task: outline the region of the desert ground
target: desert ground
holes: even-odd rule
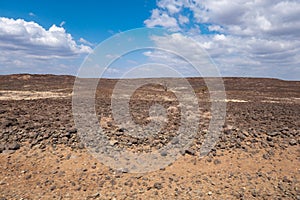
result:
[[[218,142],[208,155],[200,158],[199,153],[211,117],[209,92],[202,78],[193,78],[188,79],[196,94],[200,105],[199,112],[201,119],[198,132],[189,148],[173,163],[156,171],[145,173],[129,173],[125,170],[117,170],[105,165],[90,153],[80,139],[72,114],[72,94],[75,77],[69,76],[18,74],[20,75],[0,75],[0,199],[113,199],[117,200],[122,199],[295,199],[300,200],[300,82],[263,78],[224,78],[226,93],[226,120]],[[147,125],[151,119],[149,115],[149,107],[155,103],[160,103],[168,112],[168,121],[161,131],[148,139],[133,138],[127,134],[127,127],[120,127],[114,122],[110,108],[110,98],[117,80],[101,79],[96,94],[96,111],[99,118],[99,125],[103,128],[114,145],[129,149],[131,151],[151,151],[165,145],[176,133],[179,123],[180,113],[179,104],[173,93],[158,85],[147,85],[138,89],[131,98],[130,109],[133,120],[139,125]]]

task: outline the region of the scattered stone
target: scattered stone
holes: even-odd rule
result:
[[[25,179],[27,180],[31,178],[33,176],[30,174],[26,176]]]
[[[182,149],[178,152],[183,156],[185,155],[185,150]]]
[[[128,130],[125,128],[119,128],[117,131],[122,133]]]
[[[98,192],[94,194],[87,197],[87,199],[94,199],[100,197],[100,192],[99,194]]]
[[[7,149],[10,150],[17,150],[21,147],[20,146],[17,142],[13,142],[13,143],[6,144]]]
[[[270,148],[271,147],[275,147],[275,145],[273,141],[272,141],[270,142],[269,143]]]
[[[80,149],[84,149],[85,147],[86,146],[82,143],[79,143],[78,148]]]
[[[77,133],[77,129],[75,128],[73,128],[68,131],[70,134],[73,134]]]
[[[81,186],[77,186],[75,189],[75,190],[80,191],[81,190]]]
[[[167,156],[167,151],[164,151],[164,150],[160,152],[160,155],[164,157]]]
[[[269,142],[271,142],[273,140],[271,136],[270,138],[268,135],[267,140]]]
[[[70,154],[69,153],[66,157],[66,160],[69,160],[70,159],[72,155]]]
[[[274,137],[279,135],[281,133],[277,132],[268,132],[267,135],[271,137]]]
[[[54,186],[53,184],[50,188],[51,191],[55,190],[56,188],[55,184]]]
[[[1,143],[0,144],[0,153],[2,153],[5,149],[5,145]]]
[[[83,172],[87,172],[89,170],[87,168],[83,168],[82,171]]]
[[[3,126],[7,128],[12,126],[16,125],[17,120],[15,119],[6,119],[6,120],[3,124]]]
[[[214,162],[215,165],[221,164],[221,161],[219,159],[215,159]]]
[[[109,143],[112,147],[113,146],[119,143],[118,142],[117,140],[110,140]]]
[[[5,181],[1,180],[0,183],[0,185],[6,185],[7,183]]]
[[[191,155],[195,155],[195,151],[192,149],[186,149],[185,152],[186,154]]]
[[[258,177],[262,177],[263,173],[262,175],[262,172],[259,171],[256,173]]]
[[[217,145],[219,146],[218,147],[221,149],[226,149],[226,144],[225,143],[221,143]]]
[[[285,182],[291,183],[292,181],[290,179],[289,180],[287,176],[284,176],[282,181]]]
[[[256,190],[254,188],[251,192],[251,193],[253,197],[257,197],[257,195],[258,195]]]
[[[153,187],[158,190],[162,189],[163,187],[161,183],[155,182],[157,183],[154,183]]]
[[[297,141],[295,139],[291,139],[289,142],[290,145],[292,146],[297,145]]]
[[[179,139],[177,137],[175,138],[171,141],[172,146],[173,145],[178,144],[179,143]]]
[[[121,168],[117,170],[116,173],[128,173],[129,172],[128,168]]]
[[[15,153],[15,150],[3,150],[2,153],[5,154],[11,154]]]
[[[297,100],[283,97],[294,95],[294,87],[285,92],[280,93],[282,103],[260,102],[265,96],[259,90],[263,87],[258,87],[254,84],[250,84],[257,90],[257,98],[250,95],[254,88],[242,94],[241,99],[249,100],[249,103],[228,102],[228,111],[226,117],[226,124],[233,124],[228,126],[224,125],[224,131],[216,147],[217,151],[207,152],[202,153],[204,159],[184,157],[177,160],[173,165],[166,168],[162,167],[157,171],[139,175],[139,179],[130,174],[114,174],[102,165],[94,165],[94,158],[87,158],[86,150],[79,150],[85,148],[77,134],[72,117],[72,104],[71,99],[56,99],[52,98],[40,100],[13,101],[9,100],[1,101],[0,138],[0,157],[4,160],[0,185],[1,195],[8,199],[37,198],[61,198],[78,199],[87,197],[99,199],[105,196],[111,199],[124,199],[129,197],[135,199],[150,197],[145,195],[159,195],[151,198],[181,199],[212,198],[221,199],[225,196],[235,196],[239,199],[248,198],[300,199],[299,195],[297,174],[286,173],[287,170],[299,171],[297,167],[285,166],[285,161],[294,165],[298,160],[296,155],[289,152],[297,152],[292,146],[300,144],[297,122],[299,111],[298,107],[291,102]],[[180,127],[179,120],[175,123],[171,115],[167,126],[161,132],[151,135],[151,138],[133,138],[134,134],[131,134],[131,127],[117,129],[115,124],[107,125],[104,130],[110,140],[114,140],[118,136],[117,142],[112,142],[113,146],[124,147],[135,152],[159,150],[169,142],[176,146],[180,143],[176,137],[176,133],[171,131],[176,127]],[[193,144],[190,149],[182,148],[181,154],[195,155],[199,152],[208,133],[207,126],[210,120],[200,121],[199,130]],[[133,119],[142,126],[147,125],[142,119],[148,115],[147,95],[141,102],[135,101],[130,102]],[[204,162],[213,162],[216,166],[222,162],[228,166],[226,170],[201,170],[212,165]],[[101,107],[110,105],[105,96],[97,107],[97,113],[109,114]],[[238,94],[238,89],[234,89],[234,94],[230,89],[242,85],[242,80],[239,84],[229,85],[229,99]],[[249,168],[242,162],[257,159],[256,168]],[[32,84],[32,91],[42,89],[52,89]],[[199,112],[209,110],[209,102],[205,102]],[[165,107],[171,106],[174,102],[168,98]],[[167,157],[170,151],[162,151],[160,155]],[[269,97],[274,99],[279,92],[275,94],[268,92]],[[0,83],[1,90],[6,89],[4,81]],[[185,166],[192,166],[192,160],[197,160],[191,170]],[[119,173],[127,173],[129,169],[120,169]],[[95,143],[87,141],[86,146],[91,147]],[[99,138],[89,138],[97,144]],[[34,188],[35,194],[30,194],[30,188]],[[15,181],[14,176],[20,177],[20,181]],[[19,82],[15,81],[14,87],[18,87]],[[23,83],[21,89],[27,89]],[[22,151],[16,151],[22,145]],[[256,175],[254,170],[261,170]],[[280,84],[288,84],[281,80]],[[30,172],[22,172],[25,168]],[[248,152],[243,151],[247,146]],[[178,112],[175,117],[181,116]],[[271,88],[277,87],[275,83]],[[13,156],[8,154],[16,152]],[[195,171],[198,166],[200,171]],[[268,86],[262,90],[268,90]],[[101,195],[95,191],[101,191]]]
[[[269,159],[269,155],[267,154],[263,154],[263,156],[262,157],[267,160]]]

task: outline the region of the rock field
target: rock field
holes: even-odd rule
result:
[[[200,158],[199,153],[211,118],[209,93],[203,80],[198,78],[188,79],[199,100],[199,111],[193,113],[201,116],[200,123],[195,125],[199,129],[191,146],[180,152],[181,156],[170,165],[149,173],[129,173],[125,170],[116,170],[105,165],[91,155],[82,142],[74,122],[72,111],[72,96],[74,77],[70,76],[38,75],[0,75],[0,199],[158,199],[300,199],[300,82],[257,78],[224,78],[227,99],[226,120],[218,142],[208,155]],[[143,126],[153,120],[149,114],[149,108],[157,102],[167,110],[167,122],[159,132],[148,138],[137,138],[130,135],[130,127],[121,127],[113,120],[110,108],[110,98],[117,80],[101,79],[96,95],[96,109],[99,119],[99,124],[105,132],[112,146],[125,148],[134,152],[150,152],[158,149],[167,144],[175,136],[180,124],[180,107],[175,95],[160,85],[150,85],[139,88],[131,97],[130,110],[134,122]]]

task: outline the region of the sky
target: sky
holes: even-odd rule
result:
[[[80,67],[84,61],[98,44],[117,34],[128,30],[145,27],[151,28],[158,27],[168,30],[170,34],[163,37],[153,37],[153,43],[158,48],[176,49],[181,48],[186,57],[192,57],[197,53],[192,42],[187,42],[187,38],[190,38],[201,46],[208,54],[217,67],[222,76],[272,77],[288,80],[300,80],[300,2],[296,0],[238,0],[234,1],[226,0],[165,0],[95,1],[89,0],[83,1],[29,0],[24,1],[6,0],[0,0],[0,74],[26,73],[77,74]],[[125,67],[131,64],[135,66],[146,62],[153,62],[172,65],[179,70],[189,68],[181,60],[167,53],[156,50],[131,53],[126,59],[119,59],[108,72],[111,77],[116,77],[124,73]],[[192,69],[189,73],[181,72],[186,76],[194,76]]]

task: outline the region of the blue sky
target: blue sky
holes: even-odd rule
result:
[[[85,0],[86,1],[69,1],[47,0],[40,1],[36,0],[17,1],[13,0],[0,0],[0,16],[17,19],[20,18],[29,21],[34,21],[46,28],[51,27],[54,23],[58,26],[64,21],[63,27],[76,39],[84,38],[93,43],[98,43],[118,32],[140,27],[144,27],[144,20],[148,18],[151,14],[151,10],[155,8],[156,4],[155,0],[151,0],[109,1]]]
[[[106,39],[118,33],[132,29],[143,27],[153,28],[160,27],[169,31],[171,35],[152,41],[158,48],[181,49],[193,56],[196,52],[191,43],[186,43],[186,37],[191,38],[206,50],[217,66],[222,76],[270,77],[291,80],[299,80],[300,74],[300,2],[293,0],[267,0],[263,1],[247,0],[165,0],[95,1],[87,0],[83,2],[73,1],[28,0],[24,1],[0,0],[0,74],[27,73],[76,74],[85,57],[100,43]],[[115,70],[111,70],[111,76],[116,77],[125,72],[117,68],[127,62],[127,70],[128,64],[137,65],[147,61],[172,65],[179,70],[185,68],[181,60],[162,52],[156,51],[141,51],[139,55],[135,52],[122,62],[115,62]],[[193,76],[192,72],[184,74],[188,76]]]

